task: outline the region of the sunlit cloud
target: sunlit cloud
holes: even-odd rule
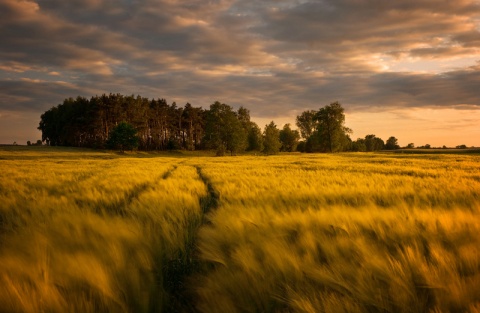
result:
[[[295,115],[306,109],[316,109],[334,101],[340,101],[350,113],[363,114],[373,129],[379,119],[367,115],[384,113],[392,119],[391,111],[439,108],[447,109],[480,107],[478,88],[480,81],[480,3],[474,0],[441,1],[421,0],[389,1],[324,0],[320,1],[277,0],[255,1],[251,0],[179,1],[170,0],[122,1],[92,0],[53,1],[39,0],[0,0],[0,90],[4,96],[0,103],[0,109],[34,112],[39,116],[42,112],[66,98],[116,92],[127,94],[138,93],[146,97],[161,97],[179,104],[188,102],[206,109],[215,99],[232,105],[250,108],[252,116],[263,121],[274,119],[294,123]],[[455,128],[456,132],[468,131],[470,124],[462,120]],[[404,118],[417,127],[413,116]],[[445,136],[444,130],[438,128],[438,136]],[[408,132],[398,129],[399,134]]]

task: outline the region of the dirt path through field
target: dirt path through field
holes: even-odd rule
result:
[[[196,170],[199,178],[203,183],[207,190],[207,194],[203,197],[199,198],[199,204],[202,210],[202,215],[201,220],[192,220],[187,227],[193,230],[191,234],[185,243],[185,257],[180,257],[176,260],[172,260],[164,270],[165,275],[166,287],[171,296],[169,310],[169,312],[176,313],[186,313],[197,312],[195,300],[196,297],[194,284],[196,275],[201,274],[204,270],[204,264],[199,259],[197,245],[197,237],[199,229],[203,226],[210,224],[207,214],[218,208],[219,196],[218,191],[215,190],[210,180],[203,172],[201,166],[193,166]],[[180,163],[173,168],[172,172],[179,167],[184,166],[191,166]],[[171,172],[167,172],[164,178],[168,178]]]

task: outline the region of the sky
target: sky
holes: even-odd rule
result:
[[[252,119],[262,127],[273,119],[280,129],[286,123],[295,124],[295,117],[305,110],[316,110],[338,100],[345,109],[347,126],[353,130],[352,140],[372,133],[385,140],[394,135],[402,146],[407,144],[441,146],[480,146],[480,0],[143,0],[0,0],[0,143],[35,141],[42,136],[37,129],[41,114],[69,97],[100,95],[106,93],[137,94],[150,98],[164,98],[181,106],[188,102],[195,106],[206,108],[217,100],[236,108],[243,106],[250,110]]]

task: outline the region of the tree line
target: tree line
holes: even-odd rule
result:
[[[195,107],[188,103],[181,107],[174,102],[169,105],[165,99],[150,99],[135,95],[126,96],[119,94],[104,95],[89,98],[81,97],[65,99],[62,103],[44,112],[41,116],[38,129],[42,131],[42,141],[48,145],[99,148],[113,148],[123,150],[134,148],[145,150],[215,150],[218,155],[234,154],[246,151],[255,151],[271,154],[283,151],[322,152],[360,151],[372,151],[398,148],[397,141],[393,136],[386,143],[374,135],[367,135],[364,139],[350,140],[351,131],[345,124],[344,109],[338,101],[319,109],[302,112],[296,119],[297,130],[293,130],[288,123],[280,130],[273,121],[265,126],[263,130],[251,119],[249,110],[241,106],[237,111],[225,103],[215,102],[207,109]]]

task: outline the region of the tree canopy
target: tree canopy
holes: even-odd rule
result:
[[[119,94],[104,94],[87,99],[83,97],[67,98],[60,104],[42,113],[38,129],[42,131],[42,141],[49,145],[101,148],[110,147],[118,140],[112,134],[113,130],[123,122],[129,125],[129,130],[135,130],[136,142],[135,146],[142,150],[156,150],[183,149],[187,150],[212,149],[219,155],[240,153],[244,151],[262,151],[269,154],[285,151],[324,152],[359,151],[373,151],[398,148],[398,140],[392,136],[386,142],[372,134],[352,142],[349,135],[352,131],[346,126],[344,109],[339,102],[334,102],[317,110],[306,110],[296,117],[297,130],[292,129],[288,123],[280,131],[273,121],[262,130],[250,118],[250,111],[243,106],[236,111],[227,104],[216,101],[207,109],[192,106],[189,102],[182,107],[173,102],[169,105],[165,99],[150,99],[135,95],[126,96]]]
[[[315,118],[317,111],[313,110],[308,110],[303,112],[298,116],[296,118],[296,124],[300,132],[302,138],[307,139],[311,136],[317,127],[317,122]]]
[[[301,113],[296,119],[296,123],[302,136],[306,141],[304,145],[306,152],[337,152],[350,150],[351,146],[351,140],[349,136],[351,130],[345,126],[345,118],[344,109],[339,102],[334,102],[321,108],[317,111],[313,110],[309,110]]]
[[[377,137],[373,134],[368,134],[370,135],[366,135],[365,139],[366,151],[372,152],[373,151],[378,151],[384,149],[385,144],[383,140],[382,139]]]
[[[285,124],[282,130],[281,129],[279,133],[279,137],[281,144],[281,151],[291,152],[296,151],[296,150],[300,137],[298,130],[292,130],[290,126],[290,124]]]
[[[265,126],[263,134],[263,139],[264,137],[263,144],[264,148],[263,152],[266,154],[277,154],[280,150],[281,145],[280,138],[280,131],[277,127],[273,121],[272,121],[267,125]]]
[[[132,150],[138,147],[138,143],[139,139],[137,136],[137,132],[135,128],[130,124],[125,122],[120,122],[117,126],[113,128],[109,135],[107,142],[107,147],[114,149],[119,149],[122,153],[126,150]]]
[[[388,138],[385,144],[385,149],[389,150],[393,150],[401,148],[400,147],[398,144],[398,139],[393,136],[392,136]]]
[[[246,149],[247,141],[247,132],[242,124],[242,122],[239,118],[239,116],[246,118],[244,115],[240,115],[233,111],[232,107],[217,101],[211,105],[209,111],[207,111],[205,130],[205,142],[206,146],[217,151],[217,155],[224,155],[227,150],[233,155]]]

